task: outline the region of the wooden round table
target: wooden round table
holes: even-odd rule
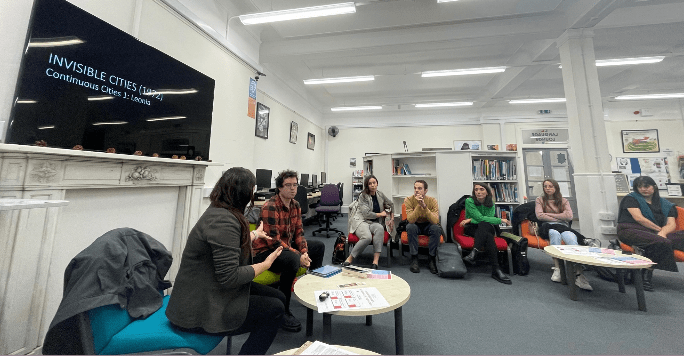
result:
[[[615,264],[602,261],[594,256],[568,254],[561,251],[554,245],[544,247],[545,252],[554,258],[558,259],[563,263],[559,263],[562,284],[567,284],[570,292],[570,298],[573,300],[578,300],[577,287],[575,283],[575,264],[591,265],[600,267],[615,268],[617,272],[619,292],[625,293],[624,276],[625,271],[635,270],[634,277],[634,283],[636,291],[638,305],[638,309],[642,311],[646,311],[646,306],[641,269],[648,268],[655,264],[649,258],[634,254],[628,255],[614,249],[612,254],[604,253],[598,253],[598,257],[603,257],[607,258],[614,257],[633,257],[648,262],[643,264],[632,264],[625,262]],[[585,246],[563,246],[587,250],[591,247]]]
[[[319,277],[314,275],[307,275],[298,279],[294,286],[294,298],[307,308],[306,336],[313,336],[313,314],[317,307],[316,297],[313,292],[321,290],[335,290],[342,289],[339,285],[363,281],[365,285],[352,288],[363,288],[376,287],[388,303],[387,307],[323,313],[323,342],[329,341],[332,332],[331,321],[332,315],[349,316],[366,316],[366,325],[372,325],[372,315],[394,311],[395,321],[395,336],[396,354],[400,355],[404,353],[403,334],[402,306],[409,300],[411,292],[409,284],[404,280],[393,274],[391,279],[387,280],[375,279],[364,279],[346,275],[338,274],[328,278]]]

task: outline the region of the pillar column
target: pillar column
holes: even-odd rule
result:
[[[588,29],[569,29],[557,41],[561,59],[563,82],[565,91],[569,130],[570,156],[574,169],[574,178],[578,210],[577,214],[581,223],[581,233],[589,238],[598,238],[605,241],[615,237],[616,231],[615,224],[618,207],[614,176],[611,171],[604,118],[593,44],[593,32]]]

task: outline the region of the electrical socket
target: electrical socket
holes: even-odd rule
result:
[[[617,233],[617,227],[609,226],[601,226],[601,233],[605,234],[616,235]]]
[[[614,221],[616,218],[614,213],[608,212],[599,212],[598,215],[599,219],[605,221]]]

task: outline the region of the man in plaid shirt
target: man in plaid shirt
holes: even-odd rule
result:
[[[322,266],[325,245],[319,241],[306,241],[302,225],[301,208],[298,202],[294,200],[298,187],[297,172],[286,170],[279,174],[276,180],[276,193],[262,208],[261,217],[263,225],[263,230],[271,239],[258,238],[253,241],[254,263],[263,262],[278,246],[284,246],[281,254],[272,264],[270,271],[281,274],[279,289],[286,295],[286,314],[283,319],[282,329],[298,333],[301,329],[301,323],[292,314],[289,309],[291,297],[291,289],[298,270],[301,266],[311,269],[315,269]]]

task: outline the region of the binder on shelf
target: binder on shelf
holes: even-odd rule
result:
[[[337,274],[341,272],[343,270],[339,267],[332,266],[330,265],[326,265],[309,272],[313,275],[319,276],[325,278],[327,278]]]

